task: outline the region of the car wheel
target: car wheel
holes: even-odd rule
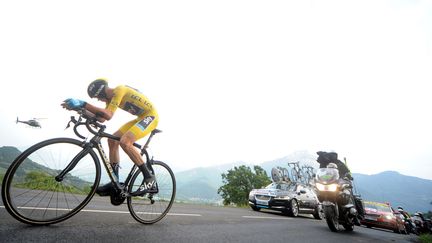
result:
[[[249,206],[254,210],[252,211],[260,211],[260,208],[253,205]]]
[[[396,224],[396,227],[393,231],[394,233],[401,234],[401,231],[398,224]]]
[[[293,217],[297,217],[299,213],[299,209],[298,202],[294,199],[293,198],[290,202],[290,205],[288,209],[287,208],[287,213],[288,215]]]

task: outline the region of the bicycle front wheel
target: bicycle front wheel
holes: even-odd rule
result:
[[[92,150],[83,153],[84,143],[78,140],[69,138],[56,138],[41,142],[29,148],[16,158],[7,171],[4,178],[2,186],[2,196],[5,208],[13,217],[22,222],[37,225],[46,225],[60,222],[69,218],[81,210],[91,199],[100,180],[100,165],[96,153]],[[58,181],[54,178],[69,165],[74,158],[79,159],[78,163],[64,176],[63,180]]]
[[[130,197],[127,198],[127,202],[129,210],[134,219],[144,224],[153,224],[165,217],[174,202],[176,190],[176,183],[174,175],[169,166],[160,161],[151,161],[154,174],[156,178],[156,182],[158,190],[158,193],[148,193],[142,196]],[[131,180],[128,187],[128,192],[134,192],[139,188],[143,180],[143,176],[141,171],[137,170]]]

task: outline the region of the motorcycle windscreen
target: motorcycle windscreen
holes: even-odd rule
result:
[[[337,181],[339,178],[339,173],[337,169],[335,168],[319,168],[316,174],[317,183],[318,182],[322,184],[329,184],[337,182]]]

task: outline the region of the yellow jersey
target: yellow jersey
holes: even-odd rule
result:
[[[114,94],[112,98],[107,105],[106,109],[114,113],[118,107],[128,112],[129,113],[138,117],[142,117],[152,115],[157,117],[157,113],[153,105],[146,96],[141,93],[137,90],[128,86],[120,85],[115,88],[113,92]]]

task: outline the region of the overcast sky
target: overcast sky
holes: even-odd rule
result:
[[[164,131],[151,144],[153,154],[176,168],[183,169],[242,161],[255,164],[283,157],[297,150],[306,150],[314,153],[319,150],[335,151],[347,158],[352,172],[371,174],[392,169],[403,174],[432,179],[432,116],[431,112],[432,44],[432,5],[430,1],[401,0],[323,1],[260,1],[248,0],[190,1],[22,1],[0,1],[0,78],[2,86],[0,113],[0,146],[8,145],[23,148],[46,138],[73,135],[63,129],[72,113],[60,108],[60,102],[70,96],[90,101],[86,93],[88,82],[101,77],[107,78],[111,86],[125,84],[138,88],[153,101],[160,114],[159,128]],[[119,110],[107,126],[113,131],[133,117]],[[15,122],[17,115],[23,120],[41,116],[42,129],[32,129]],[[104,106],[97,101],[91,101],[96,105]]]

